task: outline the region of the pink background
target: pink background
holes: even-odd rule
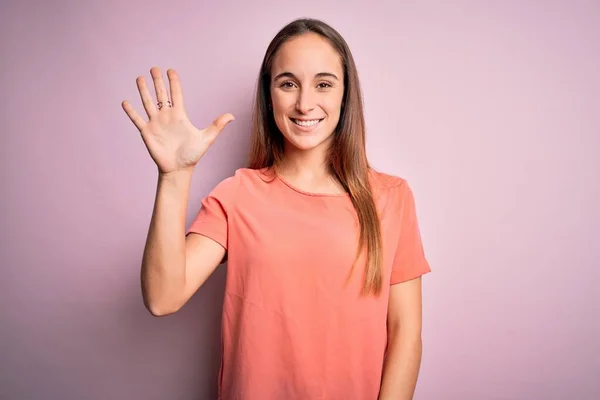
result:
[[[237,117],[197,167],[187,222],[194,216],[202,198],[216,183],[244,164],[249,134],[249,111],[258,68],[269,40],[284,24],[301,15],[327,20],[345,36],[355,54],[365,94],[369,155],[376,168],[408,178],[415,192],[424,241],[433,272],[424,281],[424,356],[416,400],[522,399],[527,400],[600,400],[600,304],[597,289],[600,272],[600,9],[599,1],[405,1],[384,3],[315,1],[292,3],[262,0],[249,2],[168,1],[156,2],[29,2],[3,1],[0,9],[1,75],[1,153],[0,399],[215,399],[219,352],[219,326],[225,269],[220,269],[177,315],[155,319],[143,308],[139,286],[139,266],[154,199],[156,170],[136,130],[119,106],[127,98],[141,110],[134,79],[155,65],[180,71],[191,120],[202,127],[223,112],[233,112]]]

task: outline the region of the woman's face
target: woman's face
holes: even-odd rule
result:
[[[340,118],[344,89],[344,72],[340,57],[328,41],[317,34],[309,33],[291,39],[281,46],[274,58],[271,73],[271,88],[272,110],[276,124],[287,142],[285,146],[292,145],[299,150],[309,150],[321,146],[327,147]]]

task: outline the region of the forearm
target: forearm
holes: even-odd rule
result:
[[[167,176],[159,175],[154,207],[144,251],[141,272],[141,280],[144,303],[150,312],[155,315],[164,315],[176,310],[185,285],[185,223],[192,173],[191,171],[173,173]]]
[[[422,343],[420,335],[410,332],[403,332],[400,328],[397,331],[389,334],[388,339],[388,350],[384,365],[381,389],[379,396],[379,400],[412,400],[415,389],[420,368],[422,352]]]

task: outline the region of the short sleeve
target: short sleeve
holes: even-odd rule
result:
[[[400,191],[399,196],[399,217],[400,233],[393,264],[390,284],[395,284],[411,280],[431,271],[430,267],[425,255],[420,233],[416,210],[415,202],[413,193],[407,182],[403,181],[397,189]]]
[[[228,218],[234,206],[234,202],[239,182],[239,177],[236,174],[222,181],[202,200],[200,208],[195,218],[185,234],[196,233],[211,238],[226,249],[228,248]]]

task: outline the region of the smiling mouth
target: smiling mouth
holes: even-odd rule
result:
[[[319,119],[305,120],[293,119],[295,118],[291,118],[289,119],[297,125],[303,127],[311,127],[315,126],[323,120],[324,118]]]

